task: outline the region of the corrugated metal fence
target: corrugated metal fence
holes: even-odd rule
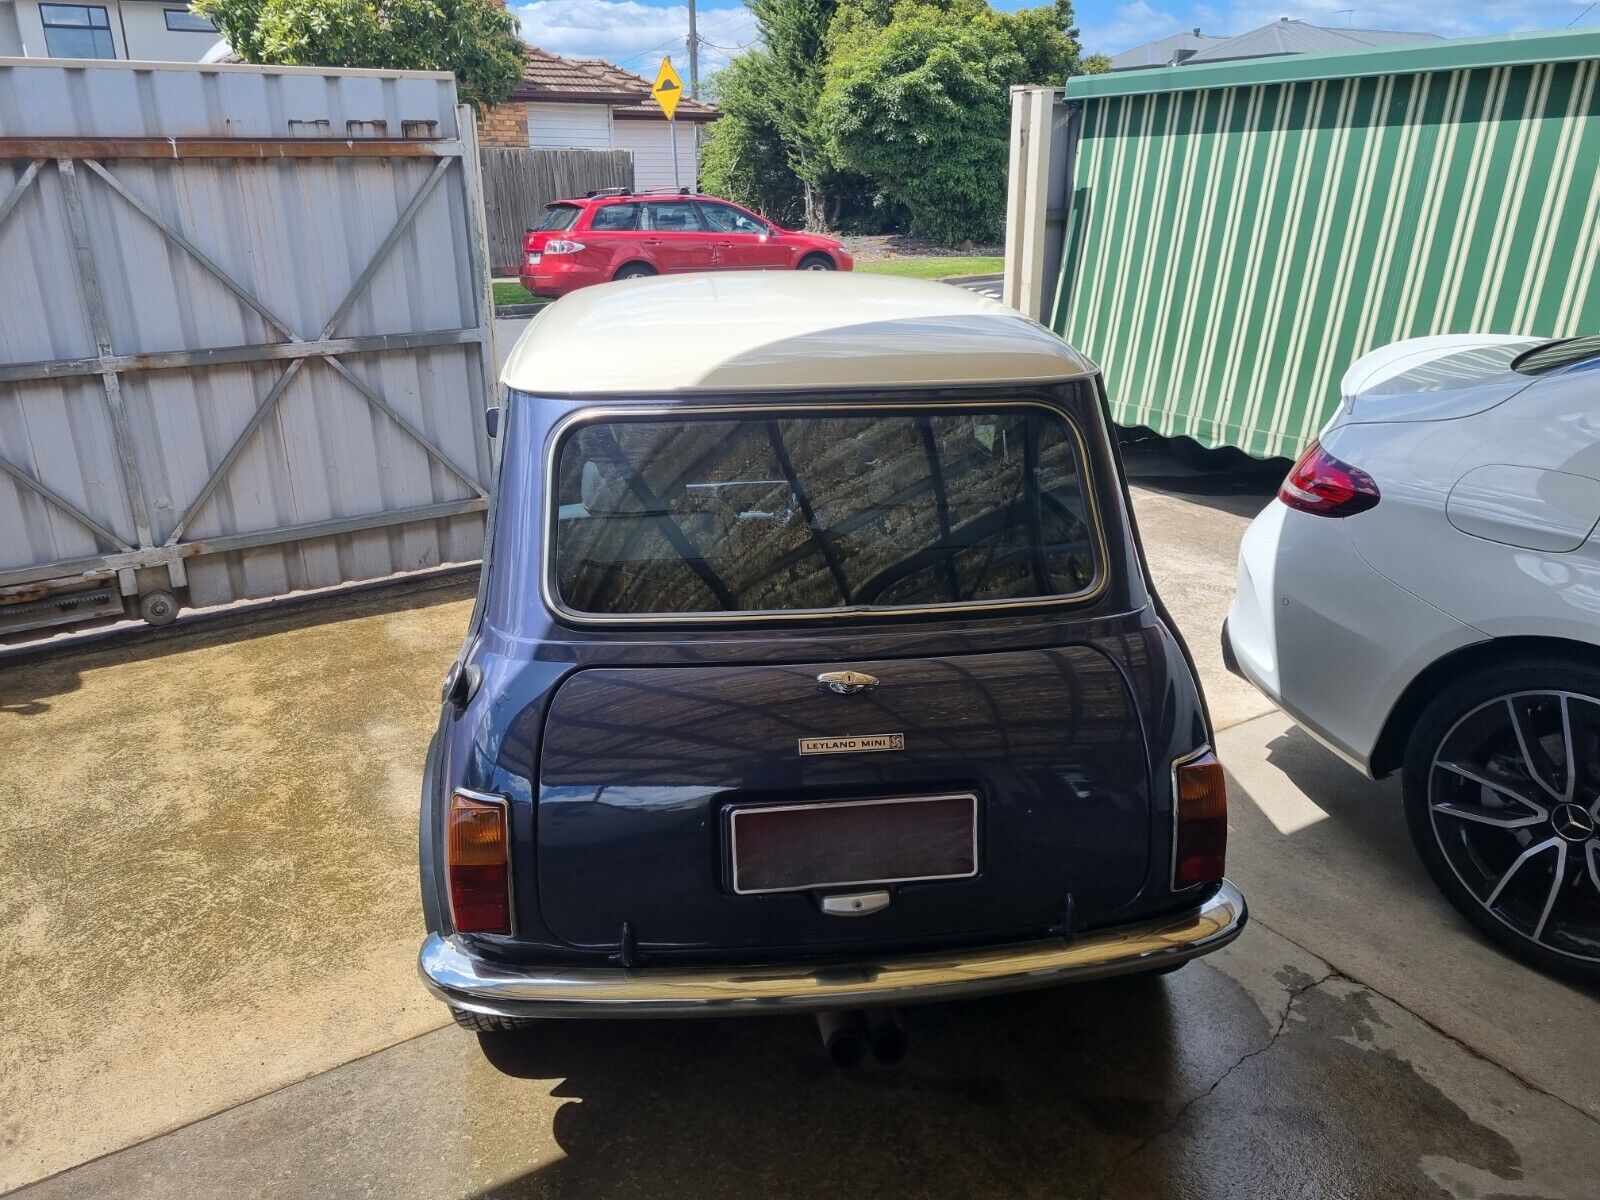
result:
[[[633,152],[607,149],[524,149],[487,147],[480,150],[491,266],[497,274],[514,274],[519,264],[524,233],[536,223],[545,205],[554,200],[579,197],[592,190],[635,187]]]
[[[0,602],[0,629],[121,610],[124,597],[142,595],[147,615],[164,618],[175,601],[206,605],[379,576],[479,556],[490,463],[483,415],[495,392],[473,124],[448,75],[224,66],[0,63],[0,430]]]
[[[1077,142],[1052,321],[1058,332],[1103,364],[1117,421],[1265,456],[1298,453],[1338,404],[1337,382],[1351,361],[1375,347],[1414,335],[1474,331],[1563,335],[1600,329],[1600,33],[1574,32],[1165,70],[1071,80],[1056,137]]]

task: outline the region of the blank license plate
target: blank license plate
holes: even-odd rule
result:
[[[935,796],[746,807],[731,809],[729,828],[734,892],[741,894],[803,890],[808,888],[972,877],[977,873],[977,796],[965,793]]]

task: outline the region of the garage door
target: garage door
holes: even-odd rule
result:
[[[639,189],[666,188],[680,186],[694,188],[696,183],[695,126],[685,121],[677,130],[678,175],[674,176],[669,123],[662,119],[632,120],[617,119],[613,123],[613,147],[633,150],[635,162],[635,187]]]

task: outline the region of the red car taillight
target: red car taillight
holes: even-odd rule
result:
[[[510,910],[508,812],[506,799],[458,792],[452,796],[447,825],[447,863],[453,924],[459,933],[509,933],[511,929]]]
[[[1278,499],[1295,510],[1322,516],[1345,517],[1369,510],[1379,502],[1380,494],[1377,485],[1369,475],[1331,455],[1315,439],[1300,457],[1280,488]]]
[[[1222,767],[1215,754],[1208,749],[1175,765],[1172,772],[1175,810],[1173,872],[1173,888],[1179,889],[1202,883],[1219,882],[1224,878],[1227,832],[1226,788]]]
[[[577,254],[587,247],[582,243],[571,239],[557,238],[546,242],[543,249],[543,254],[550,255]]]

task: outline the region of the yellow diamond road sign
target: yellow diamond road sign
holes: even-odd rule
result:
[[[650,93],[656,98],[668,119],[672,120],[682,92],[682,82],[669,57],[664,58]]]

